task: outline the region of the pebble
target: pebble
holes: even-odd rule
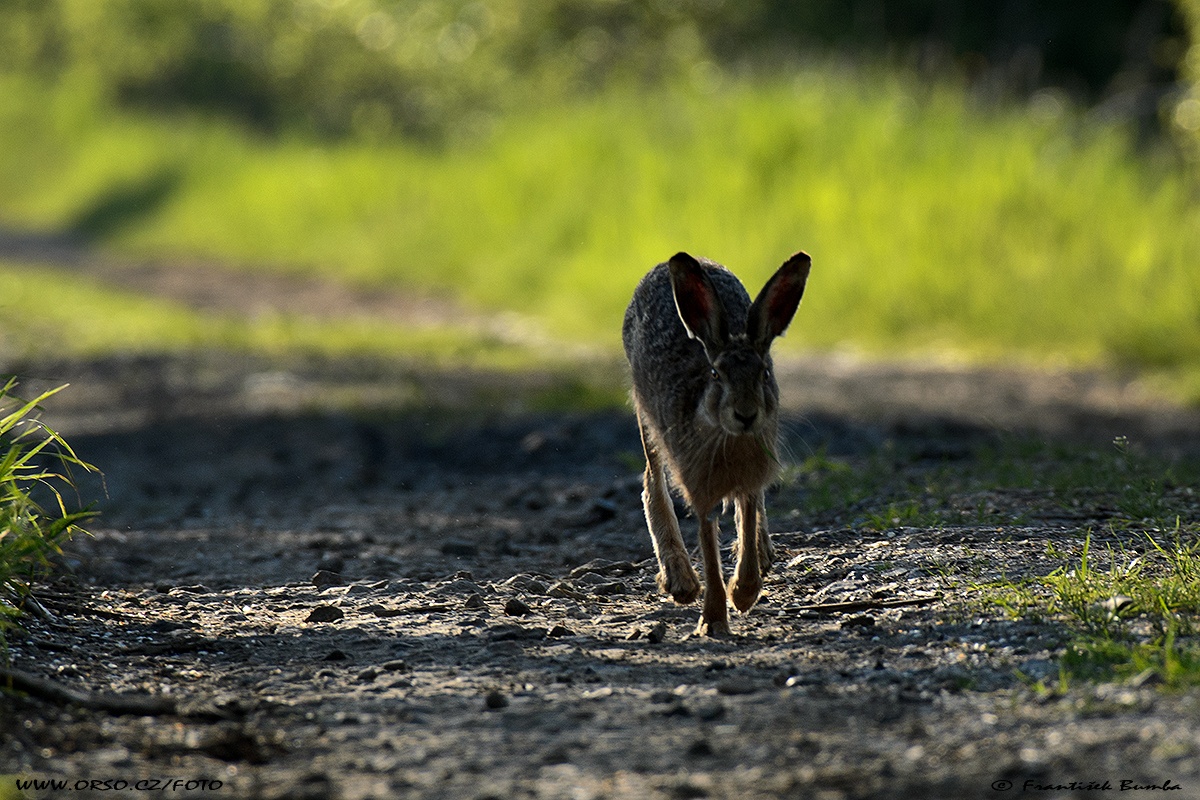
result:
[[[374,667],[367,667],[359,672],[356,676],[356,679],[361,682],[372,682],[379,676],[380,672],[378,668]]]
[[[564,582],[557,582],[546,591],[549,596],[557,598],[567,598],[577,600],[583,600],[587,599],[587,595],[576,590]]]
[[[320,589],[332,586],[339,586],[347,584],[347,579],[341,574],[327,570],[318,570],[311,579],[311,583],[316,587]]]
[[[487,608],[486,603],[481,595],[477,593],[474,593],[467,597],[462,607],[465,609],[477,610]]]
[[[496,642],[518,640],[531,640],[540,639],[545,636],[545,629],[539,628],[526,628],[520,625],[510,624],[491,626],[487,631],[490,641]]]
[[[318,623],[325,622],[331,622],[341,620],[345,615],[341,609],[334,606],[326,605],[322,605],[314,608],[307,617],[305,621]]]
[[[545,595],[548,590],[545,584],[532,575],[524,574],[518,574],[503,582],[503,585],[527,594],[540,595]]]
[[[461,595],[481,595],[483,590],[478,584],[470,580],[464,579],[457,579],[442,585],[438,587],[438,592],[441,593]]]
[[[518,598],[510,598],[506,603],[504,609],[505,614],[512,616],[524,616],[532,613],[532,610],[525,602]]]
[[[496,690],[492,690],[487,693],[484,699],[485,708],[489,710],[497,710],[505,708],[509,705],[509,700],[504,694]]]

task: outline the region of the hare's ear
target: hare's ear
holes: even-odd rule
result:
[[[710,279],[701,265],[695,258],[683,251],[671,257],[668,263],[670,279],[677,311],[690,337],[699,340],[711,358],[728,340],[728,329],[723,306]]]
[[[774,338],[783,334],[789,325],[801,300],[811,266],[811,258],[802,250],[790,257],[767,282],[751,306],[748,317],[747,332],[755,346],[764,351],[768,348]]]

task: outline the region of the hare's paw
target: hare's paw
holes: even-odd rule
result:
[[[730,580],[728,587],[728,597],[736,609],[741,612],[747,612],[758,601],[762,585],[759,574],[754,574],[750,580],[740,580],[738,575]]]
[[[676,603],[685,605],[693,602],[700,596],[701,586],[698,575],[689,562],[669,568],[664,564],[657,576],[657,582],[661,591],[672,596]]]
[[[694,635],[718,638],[729,637],[733,635],[727,618],[707,619],[703,615],[695,630]]]

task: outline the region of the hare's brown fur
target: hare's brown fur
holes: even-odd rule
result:
[[[720,264],[681,253],[650,271],[640,282],[624,317],[623,339],[632,374],[632,396],[647,462],[642,501],[660,567],[659,586],[679,603],[690,603],[699,597],[702,587],[683,542],[667,487],[676,488],[699,519],[705,598],[698,632],[715,635],[729,633],[726,595],[738,610],[747,611],[756,601],[773,557],[762,492],[776,475],[778,440],[778,390],[769,353],[770,342],[787,328],[802,294],[810,264],[807,254],[797,253],[779,269],[753,303],[739,280]],[[738,533],[737,566],[727,588],[724,583],[714,511],[721,502],[733,500]]]

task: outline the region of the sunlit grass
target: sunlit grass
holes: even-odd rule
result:
[[[815,66],[786,77],[728,80],[708,89],[614,89],[560,106],[509,116],[489,136],[444,150],[403,143],[320,145],[299,139],[267,140],[212,121],[105,115],[87,104],[85,91],[42,98],[14,91],[2,137],[25,156],[0,167],[0,215],[52,229],[88,220],[107,247],[128,252],[203,255],[251,267],[319,270],[351,282],[443,289],[480,308],[516,310],[540,320],[553,334],[617,350],[621,315],[635,282],[647,268],[682,248],[724,261],[756,288],[782,259],[799,247],[814,255],[814,270],[803,308],[784,347],[851,347],[874,352],[947,352],[964,356],[1115,364],[1171,374],[1178,385],[1200,397],[1200,210],[1183,171],[1132,147],[1124,130],[1092,122],[1051,96],[1028,106],[983,107],[954,83],[926,85],[884,70]]]
[[[7,659],[6,633],[19,615],[34,582],[42,578],[51,570],[52,560],[61,554],[61,545],[81,529],[77,525],[92,516],[91,511],[70,509],[64,495],[72,486],[72,469],[94,471],[94,467],[79,460],[66,441],[39,420],[39,404],[65,387],[59,387],[28,399],[22,399],[16,394],[18,386],[15,378],[0,379],[0,654]],[[41,501],[35,495],[48,497],[51,502]]]
[[[1196,526],[1177,524],[1173,530],[1150,532],[1129,544],[1096,552],[1089,532],[1079,556],[1072,558],[1050,546],[1046,557],[1061,564],[1043,577],[1016,582],[1000,582],[980,589],[988,602],[1004,609],[1014,618],[1054,619],[1063,622],[1072,633],[1060,660],[1061,681],[1068,684],[1072,679],[1153,681],[1175,689],[1200,684],[1200,644],[1196,640],[1196,625],[1200,611],[1200,560]]]

